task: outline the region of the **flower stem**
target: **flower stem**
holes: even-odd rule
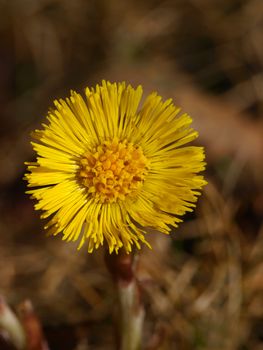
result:
[[[4,297],[0,297],[0,327],[2,330],[7,332],[8,337],[11,342],[16,348],[20,350],[24,350],[26,347],[26,336],[23,328],[19,320],[15,314],[10,308],[3,298]]]
[[[123,250],[117,254],[106,254],[105,260],[107,267],[111,274],[115,283],[118,295],[119,303],[118,302],[119,311],[117,336],[117,348],[120,350],[142,350],[142,335],[145,312],[141,300],[140,290],[136,278],[136,266],[134,257],[125,253]]]

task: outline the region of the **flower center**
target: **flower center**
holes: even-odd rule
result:
[[[80,181],[96,199],[102,203],[109,202],[115,202],[119,199],[123,200],[128,195],[135,194],[142,184],[148,171],[148,162],[142,151],[141,147],[135,146],[125,140],[121,141],[115,138],[113,140],[105,141],[91,151],[86,152],[80,162],[80,168],[79,175]]]

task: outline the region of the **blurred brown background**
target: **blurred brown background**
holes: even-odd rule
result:
[[[114,81],[126,80],[133,85],[142,84],[146,94],[154,89],[166,98],[170,97],[194,118],[194,126],[201,132],[197,144],[206,145],[208,165],[206,175],[209,182],[194,214],[186,216],[184,224],[169,237],[152,234],[153,252],[145,249],[141,257],[139,278],[147,311],[144,343],[146,349],[263,350],[263,228],[262,224],[263,208],[263,12],[263,0],[146,0],[142,1],[100,0],[0,0],[0,105],[1,109],[0,144],[0,214],[0,292],[14,308],[25,298],[30,298],[44,326],[52,350],[113,349],[113,325],[111,313],[115,298],[114,290],[105,268],[101,250],[89,256],[86,251],[76,252],[74,244],[66,244],[58,238],[46,238],[38,213],[34,212],[32,203],[24,193],[26,187],[22,179],[25,169],[23,162],[34,158],[29,142],[29,132],[39,126],[54,98],[67,96],[70,89],[81,90],[107,79]]]

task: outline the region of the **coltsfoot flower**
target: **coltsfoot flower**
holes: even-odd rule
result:
[[[32,133],[36,142],[31,142],[37,154],[36,162],[27,163],[29,172],[25,176],[29,187],[35,188],[28,191],[37,202],[34,208],[43,211],[42,218],[51,217],[45,228],[53,235],[63,233],[63,241],[79,241],[79,249],[86,243],[90,252],[102,245],[107,244],[110,252],[117,252],[122,246],[128,254],[134,245],[139,249],[142,242],[150,246],[146,239],[147,228],[153,228],[166,234],[181,221],[180,217],[188,211],[192,211],[202,187],[206,182],[202,176],[197,174],[205,168],[203,147],[184,146],[197,137],[198,133],[190,127],[192,120],[187,114],[181,114],[180,109],[174,105],[171,99],[165,101],[155,92],[151,93],[139,107],[143,91],[141,85],[135,89],[124,83],[112,83],[103,81],[101,86],[97,85],[95,89],[86,88],[84,98],[73,90],[69,99],[54,101],[55,108],[48,113],[46,124],[42,124],[43,128]]]

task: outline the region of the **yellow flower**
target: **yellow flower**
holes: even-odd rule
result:
[[[55,108],[48,113],[47,124],[43,124],[43,129],[32,133],[37,142],[31,142],[37,154],[36,162],[27,163],[29,172],[25,176],[28,182],[28,186],[37,188],[28,191],[37,202],[34,207],[43,211],[42,218],[52,217],[45,227],[53,235],[63,232],[63,240],[70,241],[79,240],[79,249],[86,241],[90,252],[107,242],[110,252],[117,252],[122,246],[127,253],[131,251],[134,243],[138,249],[142,243],[150,244],[145,240],[146,228],[150,227],[166,234],[182,220],[177,217],[194,208],[199,191],[206,182],[198,173],[205,168],[203,147],[184,146],[197,137],[198,133],[190,127],[192,119],[186,114],[180,114],[180,108],[174,106],[171,99],[164,101],[154,92],[150,94],[139,109],[142,92],[142,87],[133,88],[123,83],[112,83],[103,81],[101,86],[97,85],[95,89],[85,88],[85,98],[73,91],[68,99],[54,102]]]

